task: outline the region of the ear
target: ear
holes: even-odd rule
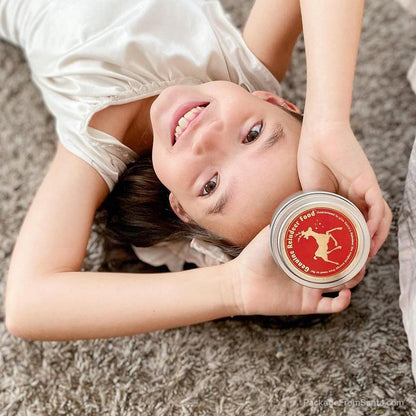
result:
[[[263,100],[268,102],[279,106],[296,113],[301,114],[300,110],[297,106],[281,97],[274,94],[270,92],[264,91],[254,91],[252,94],[257,97]]]
[[[169,193],[169,200],[171,207],[174,212],[182,221],[186,223],[190,223],[191,219],[179,202],[176,197],[173,193]]]

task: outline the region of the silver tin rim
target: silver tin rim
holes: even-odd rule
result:
[[[370,236],[365,219],[357,207],[349,200],[339,195],[324,191],[313,191],[311,192],[301,192],[296,194],[285,201],[281,205],[276,211],[270,225],[270,246],[272,255],[275,261],[288,276],[301,285],[313,288],[329,288],[342,285],[356,276],[365,264],[367,260],[370,248]],[[335,209],[340,211],[350,219],[356,227],[358,243],[358,249],[354,261],[344,270],[338,276],[326,278],[313,278],[293,267],[286,259],[285,253],[283,255],[282,235],[286,225],[290,224],[291,220],[301,212],[317,206]]]

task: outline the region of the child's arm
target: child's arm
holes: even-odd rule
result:
[[[391,220],[391,211],[384,200],[372,167],[352,132],[350,124],[350,112],[354,74],[361,28],[364,0],[261,0],[257,0],[248,19],[244,34],[245,41],[251,49],[267,67],[271,70],[278,80],[282,79],[290,62],[293,47],[302,28],[304,33],[307,64],[307,90],[303,124],[298,156],[298,170],[302,188],[306,190],[322,189],[344,195],[358,206],[366,216],[369,229],[372,237],[371,256],[375,255],[387,236]]]
[[[298,156],[298,166],[299,176],[303,189],[324,189],[344,195],[357,205],[365,213],[372,240],[370,256],[374,256],[388,235],[391,218],[391,212],[383,198],[376,176],[366,156],[355,137],[350,125],[350,113],[355,67],[361,30],[364,0],[301,0],[301,6],[307,65],[307,90],[303,124]]]
[[[232,301],[226,297],[233,292],[224,288],[230,281],[226,266],[215,268],[196,270],[186,273],[158,275],[144,275],[121,273],[111,273],[79,272],[83,263],[95,211],[108,193],[107,185],[92,167],[68,151],[59,142],[57,152],[48,172],[33,201],[21,229],[14,249],[8,274],[6,304],[6,321],[9,331],[19,336],[37,339],[65,339],[118,336],[204,321],[233,314]]]
[[[333,299],[322,297],[322,291],[303,287],[292,281],[274,264],[269,248],[269,230],[267,226],[237,259],[223,265],[177,273],[149,274],[80,272],[95,212],[108,192],[107,186],[94,169],[58,144],[57,153],[43,182],[30,208],[16,242],[7,279],[6,310],[6,324],[9,331],[16,336],[32,339],[57,340],[116,337],[197,323],[231,315],[252,314],[284,315],[289,314],[328,313],[342,310],[349,305],[349,291],[344,289],[339,297]]]
[[[305,106],[305,121],[315,123],[326,122],[340,122],[349,123],[355,68],[361,31],[364,0],[315,0],[311,2],[307,0],[300,0],[303,23],[307,68],[307,92]]]
[[[244,30],[243,35],[245,41],[248,46],[253,52],[273,74],[281,82],[290,64],[293,49],[298,37],[302,30],[302,23],[300,9],[300,5],[298,0],[257,0],[254,5],[247,20]]]

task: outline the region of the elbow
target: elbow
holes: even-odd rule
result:
[[[17,305],[16,306],[17,300],[17,296],[12,292],[11,287],[11,281],[12,281],[10,273],[7,278],[6,294],[5,299],[5,307],[4,311],[5,315],[5,326],[7,331],[12,335],[16,337],[20,337],[21,329],[19,326],[17,313],[19,309]]]
[[[29,340],[33,340],[33,327],[30,332],[27,324],[23,316],[21,316],[25,314],[24,309],[21,308],[21,305],[17,304],[15,299],[12,299],[10,295],[6,298],[5,319],[5,323],[6,329],[13,337]]]
[[[43,341],[48,340],[42,334],[41,328],[35,325],[33,325],[33,321],[29,318],[26,319],[24,315],[20,312],[19,314],[13,313],[6,309],[5,322],[6,329],[8,333],[17,338],[34,341]]]
[[[38,340],[42,339],[38,335],[38,329],[36,325],[36,314],[34,314],[34,301],[36,298],[34,291],[27,287],[24,290],[18,289],[17,285],[8,283],[11,281],[9,276],[6,290],[5,307],[5,323],[6,329],[12,336],[28,340]],[[30,293],[30,299],[28,298],[27,293]]]
[[[46,276],[39,276],[25,280],[11,279],[9,274],[6,288],[5,307],[5,325],[6,329],[12,336],[26,340],[37,341],[61,341],[75,339],[68,336],[68,326],[62,325],[57,312],[57,307],[59,302],[55,301],[56,295],[51,287],[50,282]]]
[[[19,325],[17,321],[16,322],[15,317],[12,317],[10,313],[6,310],[6,317],[5,322],[6,330],[13,336],[18,338],[27,339],[26,334],[21,325]]]

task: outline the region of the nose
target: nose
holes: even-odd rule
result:
[[[192,154],[200,156],[211,156],[218,157],[226,151],[227,142],[225,137],[225,133],[223,125],[219,122],[214,122],[207,126],[203,129],[199,129],[199,131],[196,131],[192,141]]]

